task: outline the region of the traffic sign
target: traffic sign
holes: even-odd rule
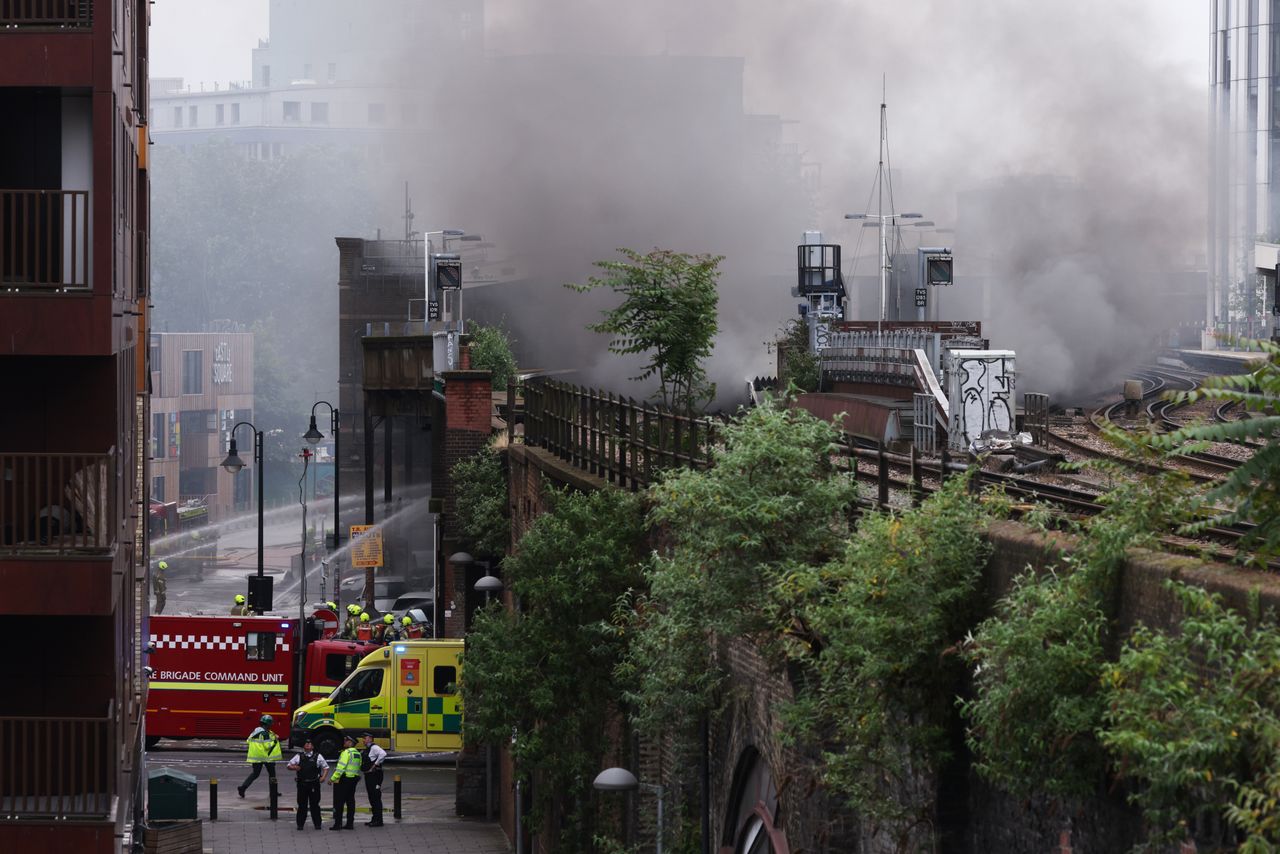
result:
[[[351,563],[353,568],[383,567],[383,542],[381,530],[371,525],[350,525]]]

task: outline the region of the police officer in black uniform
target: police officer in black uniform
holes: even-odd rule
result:
[[[386,751],[374,742],[371,732],[364,732],[362,736],[364,745],[361,751],[361,771],[364,776],[366,791],[372,814],[372,820],[365,823],[371,827],[383,827],[383,809],[381,787],[383,780],[383,763],[387,756]]]
[[[304,830],[307,813],[310,812],[314,828],[321,829],[322,825],[320,798],[321,786],[328,772],[328,764],[324,757],[315,750],[312,741],[308,738],[304,743],[303,751],[295,755],[288,764],[286,768],[297,772],[297,830]]]

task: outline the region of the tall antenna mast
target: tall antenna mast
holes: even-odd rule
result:
[[[887,85],[882,77],[882,102],[880,106],[880,147],[877,179],[879,200],[878,205],[878,214],[880,245],[880,314],[877,324],[877,333],[882,332],[882,323],[887,317],[887,306],[889,259],[887,244],[886,220],[883,211],[885,152],[887,141]]]

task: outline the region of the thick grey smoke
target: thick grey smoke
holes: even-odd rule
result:
[[[1195,84],[1155,59],[1151,6],[1117,0],[1061,2],[917,0],[913,3],[818,0],[650,0],[642,4],[601,3],[596,0],[490,0],[486,7],[486,57],[427,72],[422,66],[430,45],[403,45],[404,78],[433,81],[425,93],[434,128],[430,142],[396,149],[392,166],[415,183],[421,223],[459,223],[481,232],[519,262],[528,282],[515,292],[468,298],[491,319],[499,315],[531,349],[524,360],[551,368],[596,363],[591,380],[625,390],[601,339],[581,331],[601,304],[564,291],[561,282],[581,280],[616,247],[673,249],[726,255],[715,378],[735,391],[740,378],[768,363],[761,343],[793,313],[794,248],[805,228],[818,228],[852,254],[857,237],[840,215],[863,210],[875,171],[882,86],[887,84],[896,206],[958,228],[955,237],[923,234],[924,243],[955,243],[959,282],[948,304],[984,320],[994,346],[1018,349],[1021,388],[1071,396],[1099,386],[1140,356],[1145,343],[1178,315],[1165,273],[1188,264],[1203,245],[1206,177],[1204,94]],[[857,260],[859,275],[874,271],[874,259]]]

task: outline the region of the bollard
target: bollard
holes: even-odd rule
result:
[[[270,819],[274,821],[278,819],[278,787],[276,778],[272,777],[269,781],[269,805]]]
[[[393,779],[393,818],[399,821],[402,817],[402,801],[401,776],[397,774]]]
[[[209,810],[211,822],[218,820],[217,798],[218,790],[218,782],[217,778],[210,778],[209,791],[210,805]]]

